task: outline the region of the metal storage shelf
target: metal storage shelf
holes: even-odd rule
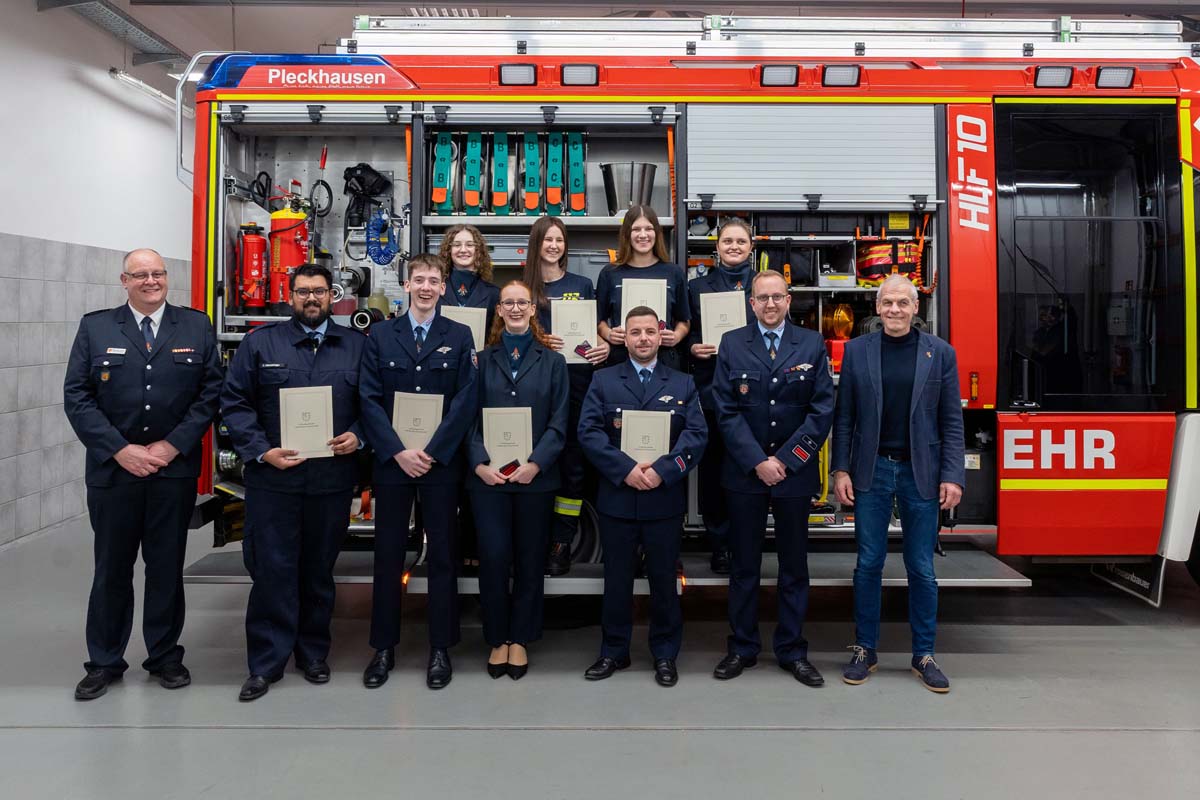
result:
[[[471,216],[460,214],[444,215],[421,216],[421,226],[430,227],[446,226],[458,224],[470,224],[480,228],[527,228],[541,216],[513,215],[508,216],[490,215]],[[569,228],[619,228],[625,216],[608,216],[592,215],[580,216],[564,215],[559,217]],[[674,217],[661,217],[660,222],[663,227],[670,227],[674,225]]]

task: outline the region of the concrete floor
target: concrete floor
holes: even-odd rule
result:
[[[734,682],[718,684],[709,672],[724,650],[723,592],[708,590],[685,593],[685,639],[679,687],[664,690],[653,683],[643,627],[637,628],[633,668],[597,685],[580,677],[598,647],[594,600],[550,600],[546,638],[531,648],[531,672],[523,681],[491,681],[482,670],[486,655],[472,601],[464,609],[464,643],[453,652],[456,674],[450,688],[436,694],[423,687],[425,651],[420,602],[411,603],[398,668],[385,688],[363,690],[358,675],[365,664],[369,587],[348,586],[340,593],[330,685],[313,688],[293,671],[256,704],[239,704],[234,698],[245,675],[242,624],[246,586],[190,586],[185,644],[194,684],[168,693],[135,667],[101,700],[78,704],[70,696],[84,660],[83,622],[91,571],[90,532],[82,518],[0,549],[0,798],[359,797],[372,790],[418,797],[608,798],[628,791],[651,797],[780,796],[968,798],[1197,797],[1200,782],[1200,594],[1182,568],[1169,569],[1166,605],[1157,611],[1071,568],[1037,569],[1033,589],[943,591],[938,657],[954,683],[951,695],[937,696],[922,689],[908,671],[904,591],[886,591],[881,671],[861,688],[842,685],[837,673],[852,633],[849,589],[814,590],[808,634],[814,662],[830,681],[822,690],[806,689],[766,660]],[[194,535],[190,561],[209,552],[206,532]],[[136,632],[127,660],[136,665],[145,654]]]

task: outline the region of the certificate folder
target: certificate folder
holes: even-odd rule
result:
[[[442,418],[443,410],[443,396],[439,394],[421,394],[401,392],[395,392],[392,421],[393,428],[400,438],[406,449],[421,450],[428,446],[435,433]]]
[[[700,295],[702,334],[702,343],[719,346],[720,339],[727,332],[746,325],[746,307],[745,294],[740,291],[706,293]]]
[[[323,386],[284,388],[279,390],[280,419],[281,429],[280,439],[282,448],[298,451],[299,458],[314,458],[333,457],[334,453],[328,443],[333,437],[332,386]]]
[[[465,325],[469,327],[472,333],[475,351],[480,351],[485,347],[486,334],[485,330],[487,310],[482,308],[447,305],[440,306],[439,313],[446,318]]]
[[[524,466],[533,450],[531,410],[528,406],[515,408],[483,408],[482,417],[485,450],[487,450],[491,466],[498,468],[515,461]]]
[[[617,322],[617,326],[623,326],[629,311],[638,306],[647,306],[654,310],[663,324],[667,321],[667,281],[663,279],[639,279],[625,278],[622,282],[621,293],[622,297],[621,310],[621,317]]]
[[[639,463],[651,463],[670,452],[670,429],[671,413],[656,411],[624,411],[621,418],[621,450]]]
[[[568,364],[586,364],[588,360],[575,351],[579,346],[586,343],[589,349],[595,346],[597,339],[597,315],[595,300],[551,300],[551,333],[563,340],[562,354]]]

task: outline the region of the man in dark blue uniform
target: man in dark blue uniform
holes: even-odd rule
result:
[[[246,512],[243,558],[253,582],[246,613],[248,676],[239,693],[240,701],[253,701],[267,693],[270,683],[279,680],[291,656],[308,681],[318,685],[329,681],[330,624],[336,591],[332,571],[349,523],[351,495],[357,480],[355,453],[362,444],[359,428],[358,370],[366,336],[330,320],[332,275],[325,267],[308,263],[295,269],[290,276],[292,319],[259,327],[248,334],[233,356],[221,397],[221,412],[237,452],[245,464]],[[327,442],[332,457],[307,459],[281,446],[280,390],[316,386],[331,386],[334,437]]]
[[[643,546],[651,600],[649,638],[656,680],[663,687],[677,684],[676,660],[682,639],[682,619],[676,585],[682,523],[686,508],[686,475],[702,458],[708,434],[693,378],[658,362],[661,337],[657,314],[642,305],[631,310],[624,321],[630,360],[595,373],[582,407],[578,439],[600,476],[597,501],[604,554],[603,640],[599,659],[584,672],[587,680],[601,680],[630,665],[629,649],[632,630],[632,592],[638,543]],[[669,452],[652,462],[637,463],[621,449],[623,413],[627,411],[657,411],[671,414]]]
[[[201,442],[216,412],[222,372],[212,326],[204,313],[167,304],[167,272],[158,252],[139,248],[124,257],[121,280],[129,299],[128,304],[84,316],[74,341],[64,383],[64,411],[86,450],[87,504],[94,533],[95,574],[89,601],[86,629],[88,650],[87,675],[75,688],[76,700],[97,699],[129,667],[123,656],[131,632],[134,604],[132,573],[140,546],[145,566],[143,632],[148,655],[142,666],[170,690],[190,684],[190,674],[182,662],[184,650],[178,643],[185,611],[182,571],[188,525],[195,502],[202,457]]]
[[[778,562],[778,622],[773,643],[778,664],[807,686],[823,686],[823,676],[807,661],[807,643],[801,632],[808,601],[807,534],[811,498],[819,492],[818,453],[833,424],[834,388],[821,335],[793,325],[789,320],[790,294],[780,273],[768,270],[753,277],[751,305],[755,321],[722,337],[713,384],[714,398],[727,455],[721,478],[729,503],[731,570],[728,600],[732,633],[728,640],[728,653],[713,670],[716,679],[732,679],[756,664],[761,645],[757,624],[762,548],[768,511],[772,511]]]
[[[372,328],[360,369],[360,393],[364,431],[377,459],[373,481],[376,499],[376,517],[373,598],[370,644],[377,651],[363,674],[364,685],[373,689],[385,683],[394,663],[394,648],[399,639],[403,572],[412,504],[419,493],[423,517],[429,590],[428,613],[430,652],[426,682],[430,689],[443,689],[451,681],[452,671],[448,650],[460,640],[455,546],[458,497],[466,466],[461,447],[477,412],[477,359],[469,327],[436,315],[437,302],[445,290],[440,257],[423,254],[410,259],[405,289],[410,293],[409,312]],[[395,392],[442,395],[443,416],[429,444],[423,449],[407,449],[392,425]]]

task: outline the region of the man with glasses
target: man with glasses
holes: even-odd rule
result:
[[[249,675],[238,694],[241,702],[253,701],[267,693],[270,684],[280,680],[290,657],[309,683],[326,684],[332,676],[327,661],[331,641],[330,624],[335,596],[333,569],[348,527],[352,494],[357,480],[356,452],[365,442],[359,428],[358,370],[367,337],[330,319],[332,275],[323,265],[304,264],[290,274],[292,318],[255,328],[236,349],[221,396],[221,413],[244,468],[246,490],[243,559],[253,582],[245,615]],[[331,386],[334,437],[326,442],[331,457],[305,458],[281,446],[280,389]]]
[[[727,453],[722,472],[722,485],[728,493],[730,518],[729,540],[731,567],[728,597],[731,630],[727,654],[714,669],[714,678],[730,680],[756,664],[761,645],[758,629],[758,602],[763,544],[768,511],[772,511],[778,563],[778,621],[772,644],[778,664],[806,686],[822,686],[823,678],[807,658],[807,643],[802,634],[809,592],[807,557],[808,519],[812,497],[820,491],[819,451],[831,428],[834,408],[834,389],[823,340],[818,333],[795,326],[789,320],[790,297],[787,284],[780,273],[766,270],[753,277],[750,304],[756,319],[743,328],[725,333],[721,341],[713,383],[714,404]]]
[[[131,633],[134,607],[133,570],[140,547],[145,567],[143,634],[148,654],[142,666],[170,690],[190,685],[190,673],[182,662],[184,648],[178,644],[185,613],[182,571],[188,525],[194,507],[201,464],[201,441],[216,412],[221,383],[220,362],[213,329],[205,313],[167,304],[168,279],[161,255],[150,249],[137,249],[124,256],[121,280],[129,302],[114,309],[90,312],[82,320],[72,348],[64,382],[64,412],[86,450],[87,505],[94,534],[95,571],[86,620],[87,676],[75,687],[76,700],[98,699],[129,667],[123,656]]]

